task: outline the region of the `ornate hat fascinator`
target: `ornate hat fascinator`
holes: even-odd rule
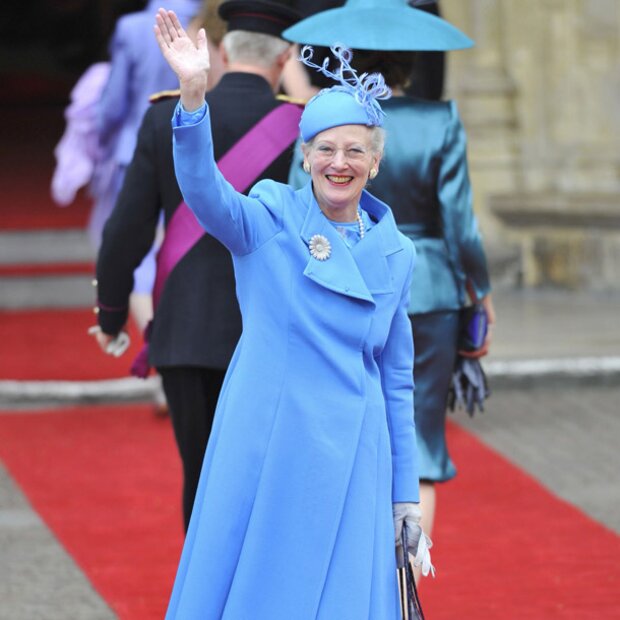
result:
[[[368,126],[382,126],[384,114],[378,100],[388,99],[392,94],[380,73],[358,75],[350,64],[353,52],[340,45],[334,45],[330,48],[333,55],[340,63],[339,68],[332,72],[329,68],[329,57],[320,66],[312,62],[313,50],[309,45],[302,48],[300,59],[306,65],[315,69],[337,82],[333,87],[322,90],[307,103],[300,121],[300,130],[303,141],[307,142],[320,132],[333,127],[352,124],[360,124]]]
[[[322,46],[329,46],[338,41],[350,48],[367,50],[388,51],[444,51],[468,48],[474,44],[472,40],[445,20],[430,13],[413,7],[416,3],[405,0],[348,0],[343,7],[322,11],[302,20],[282,33],[284,39],[294,42]]]

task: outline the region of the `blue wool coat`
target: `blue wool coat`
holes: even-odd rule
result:
[[[415,255],[413,244],[397,230],[389,207],[364,192],[360,204],[377,222],[357,245],[349,249],[317,205],[310,184],[298,191],[273,181],[260,181],[247,197],[236,193],[218,172],[213,159],[208,111],[202,122],[174,128],[175,169],[184,198],[206,230],[227,246],[233,256],[243,329],[222,390],[205,458],[196,500],[167,615],[167,619],[234,620],[395,620],[399,619],[392,511],[392,501],[418,501],[417,461],[413,412],[412,337],[406,310]],[[309,255],[308,242],[315,233],[328,237],[332,249],[330,258],[322,262]]]

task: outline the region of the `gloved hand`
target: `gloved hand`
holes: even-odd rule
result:
[[[399,568],[405,565],[407,552],[414,556],[414,566],[421,567],[422,576],[427,576],[430,572],[434,577],[435,569],[431,562],[430,549],[432,545],[430,538],[425,535],[420,525],[421,513],[418,503],[393,503],[393,513],[397,564]],[[408,549],[403,551],[402,542],[403,529],[405,529],[407,540]]]
[[[115,336],[113,336],[103,333],[100,326],[96,325],[88,328],[88,334],[94,336],[102,350],[106,353],[115,357],[119,357],[124,354],[130,344],[130,338],[127,332],[122,331]]]

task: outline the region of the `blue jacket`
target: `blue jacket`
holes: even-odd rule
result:
[[[142,118],[149,106],[149,97],[158,91],[178,88],[178,79],[163,57],[153,34],[156,12],[160,6],[175,12],[185,28],[200,9],[201,0],[150,0],[145,9],[121,16],[116,24],[109,47],[111,70],[98,107],[98,126],[101,143],[119,164],[126,166],[132,159]]]
[[[368,191],[390,206],[400,230],[414,241],[417,252],[416,270],[413,277],[409,307],[410,314],[457,309],[466,303],[466,281],[470,281],[479,299],[490,291],[488,269],[477,220],[474,214],[466,153],[466,136],[454,102],[425,101],[404,96],[391,99],[381,104],[385,112],[386,145],[378,176],[369,184]],[[298,187],[305,183],[307,178],[298,160],[293,163],[290,180],[292,185]]]
[[[168,612],[167,619],[340,620],[367,618],[399,620],[391,502],[418,501],[417,453],[413,413],[413,353],[410,323],[406,311],[415,253],[412,243],[398,231],[389,208],[368,194],[362,194],[361,205],[377,222],[361,241],[350,249],[320,210],[309,183],[298,191],[274,181],[260,181],[247,197],[235,192],[214,166],[208,113],[201,122],[174,128],[175,169],[183,196],[207,231],[232,252],[244,329],[226,376],[204,462],[198,492]],[[326,261],[312,258],[307,245],[314,234],[327,236],[333,250]]]

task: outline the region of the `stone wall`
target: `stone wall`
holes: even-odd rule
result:
[[[468,135],[470,166],[476,204],[492,262],[505,264],[503,283],[533,286],[549,284],[567,287],[620,290],[620,2],[616,0],[441,0],[442,15],[477,41],[474,49],[449,53],[446,95],[457,100]]]

